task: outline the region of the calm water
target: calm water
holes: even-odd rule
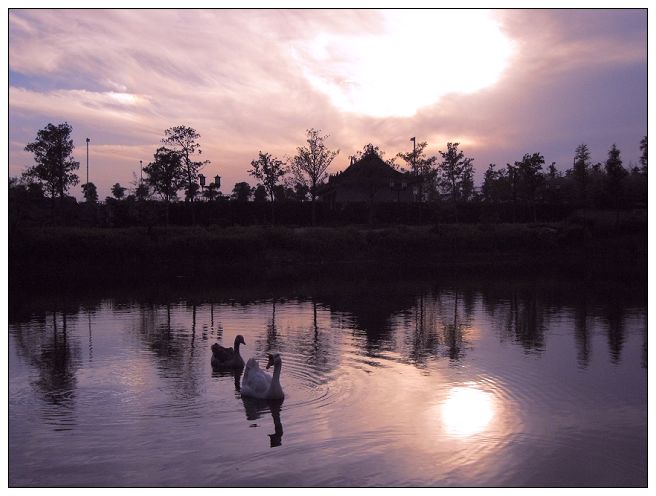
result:
[[[587,283],[483,280],[466,284],[440,281],[314,285],[281,289],[144,291],[100,296],[60,296],[40,300],[10,294],[9,359],[9,485],[14,486],[359,486],[647,486],[647,317],[645,292]],[[211,343],[232,344],[236,333],[245,336],[244,358],[255,356],[264,367],[268,350],[280,351],[283,358],[281,381],[287,397],[280,403],[257,402],[240,397],[238,376],[211,370]]]

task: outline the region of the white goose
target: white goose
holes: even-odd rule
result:
[[[279,353],[268,354],[267,369],[274,365],[273,376],[261,369],[254,358],[250,358],[247,363],[244,372],[241,388],[241,395],[251,397],[263,399],[284,399],[284,394],[280,382],[280,377],[282,362],[281,357]]]

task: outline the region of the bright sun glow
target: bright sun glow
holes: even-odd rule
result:
[[[451,390],[441,407],[441,412],[444,426],[448,434],[460,437],[466,437],[479,433],[485,429],[492,419],[494,415],[494,407],[492,395],[474,387],[456,387]]]
[[[106,94],[112,99],[122,104],[127,105],[133,105],[138,103],[138,97],[135,95],[127,93],[109,92]]]
[[[393,116],[411,116],[420,108],[434,103],[448,93],[471,93],[494,84],[506,67],[512,51],[512,45],[501,31],[491,12],[480,10],[391,10],[381,12],[384,17],[384,28],[379,32],[362,31],[358,34],[324,33],[296,48],[294,53],[310,83],[331,98],[332,103],[341,110],[378,117]]]

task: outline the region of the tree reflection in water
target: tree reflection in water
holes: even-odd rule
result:
[[[574,329],[577,345],[577,360],[580,368],[586,368],[590,362],[591,348],[591,343],[588,322],[588,315],[589,311],[587,299],[584,295],[582,301],[575,307],[574,314]]]
[[[241,387],[241,379],[243,372],[243,368],[233,369],[228,369],[220,367],[211,366],[212,368],[212,378],[229,377],[233,377],[234,381],[234,385],[236,394],[240,393]]]
[[[459,289],[454,289],[452,299],[449,293],[439,293],[436,297],[436,303],[442,322],[443,342],[447,349],[447,355],[450,360],[457,361],[461,360],[464,355],[464,336],[466,329],[470,327],[471,315],[465,313],[463,318],[459,312]],[[453,308],[449,310],[449,305]]]
[[[46,311],[36,319],[42,324],[35,329],[26,325],[24,329],[21,324],[14,327],[12,334],[17,345],[17,352],[38,372],[38,378],[32,383],[43,399],[54,405],[72,408],[77,384],[76,374],[80,366],[81,349],[77,338],[69,336],[69,310],[65,308],[59,311],[53,310],[49,319]]]
[[[576,344],[576,358],[580,367],[585,368],[590,364],[594,331],[600,327],[606,336],[608,354],[614,363],[620,362],[632,309],[637,309],[643,317],[641,366],[647,368],[647,323],[642,291],[603,291],[585,283],[551,283],[530,279],[523,281],[482,280],[454,284],[446,282],[401,282],[394,286],[365,282],[348,287],[343,284],[310,286],[310,297],[292,300],[297,309],[303,308],[303,317],[290,324],[289,313],[277,311],[287,306],[280,295],[270,299],[270,317],[257,335],[255,351],[287,351],[303,358],[306,363],[324,373],[340,366],[340,329],[350,329],[365,355],[376,358],[382,351],[394,353],[394,358],[424,368],[432,360],[445,356],[454,361],[462,361],[469,346],[475,345],[471,336],[472,322],[484,319],[503,341],[507,339],[528,351],[542,353],[545,348],[545,335],[553,326],[550,320],[554,315],[570,316],[569,325]],[[182,305],[171,295],[158,296],[159,302],[146,292],[113,300],[70,297],[67,305],[58,300],[20,297],[10,299],[10,331],[17,354],[36,371],[32,384],[41,397],[51,404],[69,404],[75,399],[81,356],[87,347],[89,363],[98,352],[95,320],[103,301],[108,302],[106,312],[135,312],[131,330],[150,352],[147,356],[160,376],[166,380],[181,399],[198,397],[204,367],[195,366],[206,350],[208,321],[211,334],[220,339],[224,330],[217,318],[215,305],[234,305],[235,300],[229,291],[208,297],[198,288]],[[242,290],[239,300],[243,306],[261,305],[261,292]],[[77,334],[69,331],[72,323],[80,324]],[[197,326],[202,328],[202,344],[198,343]],[[281,292],[284,296],[293,298],[293,291]],[[121,351],[102,349],[104,354]],[[78,322],[85,312],[86,320]],[[235,390],[240,385],[236,377]]]
[[[140,319],[134,330],[152,352],[150,356],[155,363],[159,375],[170,382],[170,391],[181,400],[199,397],[200,371],[195,365],[195,305],[192,305],[192,322],[190,328],[186,328],[184,324],[174,325],[172,321],[172,303],[167,303],[162,307],[151,304],[146,308],[142,307],[141,310],[144,314],[144,318]]]
[[[617,300],[613,301],[606,307],[604,316],[607,326],[608,345],[612,361],[618,363],[620,360],[624,340],[625,326],[624,328],[625,312],[623,307]]]
[[[55,311],[52,316],[52,333],[50,337],[42,346],[40,352],[34,361],[39,371],[39,378],[35,383],[46,399],[56,405],[66,405],[74,400],[76,385],[76,372],[80,365],[76,363],[79,353],[79,344],[69,341],[67,334],[67,315],[64,310],[61,314],[61,330],[58,329],[57,316]]]

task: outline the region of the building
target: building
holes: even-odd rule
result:
[[[317,192],[320,200],[333,204],[338,203],[363,202],[371,203],[394,202],[408,203],[415,201],[418,189],[418,181],[416,176],[398,171],[386,163],[372,150],[367,153],[358,160],[351,159],[351,163],[348,168],[341,172],[329,176],[328,182],[319,187]]]

